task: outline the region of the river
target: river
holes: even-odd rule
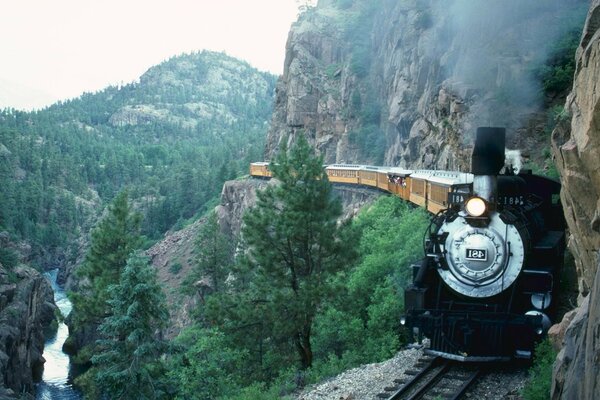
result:
[[[46,361],[41,382],[37,386],[36,395],[36,399],[41,400],[46,400],[81,399],[82,395],[73,386],[70,377],[70,361],[69,356],[62,351],[62,346],[68,336],[68,328],[64,322],[59,322],[58,328],[55,336],[47,340],[44,347],[43,356]],[[46,273],[46,275],[50,281],[54,290],[54,301],[65,318],[71,311],[72,305],[63,289],[56,282],[58,270],[56,269]]]

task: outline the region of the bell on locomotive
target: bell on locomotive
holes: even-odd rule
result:
[[[413,266],[413,282],[405,291],[405,315],[400,318],[411,334],[429,338],[427,353],[461,361],[493,361],[517,358],[531,358],[534,346],[549,329],[554,313],[558,274],[562,264],[565,245],[565,233],[561,204],[557,201],[560,183],[522,169],[516,176],[511,168],[505,168],[505,129],[493,127],[478,128],[472,155],[472,185],[461,203],[454,203],[434,217],[426,234],[425,253],[421,263]]]

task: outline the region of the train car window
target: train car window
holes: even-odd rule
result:
[[[426,182],[423,180],[416,179],[412,179],[412,181],[411,192],[416,195],[423,196],[425,195],[425,188]]]
[[[431,190],[430,199],[435,202],[442,205],[446,205],[447,201],[448,193],[448,187],[435,184],[431,184]]]

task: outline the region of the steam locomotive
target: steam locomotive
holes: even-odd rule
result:
[[[478,128],[476,140],[472,155],[472,185],[448,192],[448,207],[433,218],[424,243],[425,255],[421,263],[413,266],[413,284],[405,290],[405,304],[406,314],[401,320],[410,330],[431,339],[426,353],[460,361],[497,361],[532,357],[534,345],[549,329],[555,308],[559,272],[562,266],[565,246],[565,225],[561,206],[558,197],[560,186],[559,182],[526,172],[515,174],[510,166],[505,167],[505,130],[501,128]]]
[[[400,320],[413,333],[430,338],[428,353],[462,361],[492,361],[531,357],[534,345],[550,327],[555,308],[558,274],[562,266],[565,246],[565,224],[559,199],[560,183],[524,170],[516,175],[512,166],[505,166],[505,130],[501,128],[478,128],[472,159],[472,173],[434,170],[412,170],[390,167],[349,164],[332,164],[325,167],[329,181],[337,184],[366,186],[393,194],[434,214],[432,222],[425,236],[425,256],[420,264],[413,266],[413,284],[405,290],[405,315]],[[257,162],[250,165],[250,175],[257,178],[272,178],[268,162]]]

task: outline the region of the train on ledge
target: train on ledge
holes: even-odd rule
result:
[[[511,165],[505,165],[505,128],[478,128],[472,156],[472,173],[430,170],[409,170],[397,168],[342,164],[325,166],[329,180],[334,183],[369,186],[388,192],[425,209],[433,214],[424,242],[424,255],[420,263],[412,266],[413,283],[405,289],[404,299],[406,314],[400,318],[412,337],[414,333],[431,339],[426,353],[460,361],[506,361],[517,358],[531,359],[535,345],[546,333],[556,312],[556,303],[559,275],[563,263],[565,244],[565,223],[559,197],[560,183],[524,170],[516,174]],[[267,163],[251,163],[250,174],[256,177],[272,177]]]

